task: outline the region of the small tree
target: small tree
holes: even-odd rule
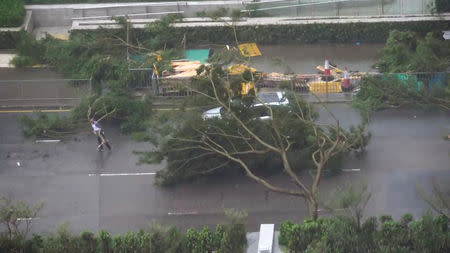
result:
[[[431,182],[432,190],[432,194],[426,193],[422,186],[417,186],[417,190],[419,194],[422,198],[433,210],[440,214],[444,215],[450,219],[450,187],[446,184],[439,184],[436,179],[432,179]]]
[[[325,204],[326,208],[332,211],[336,215],[343,218],[350,219],[356,226],[359,231],[361,228],[361,220],[362,220],[365,208],[372,194],[366,190],[368,190],[367,184],[356,185],[348,184],[342,187],[337,187],[330,196],[327,204]]]
[[[33,206],[29,206],[29,205],[22,201],[18,201],[14,203],[13,199],[6,197],[2,197],[0,200],[0,221],[6,229],[3,233],[9,240],[16,239],[20,240],[25,239],[31,228],[32,221],[36,216],[38,212],[42,209],[43,203],[41,202]]]

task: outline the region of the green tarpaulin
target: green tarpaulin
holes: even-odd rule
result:
[[[209,49],[192,49],[190,50],[186,50],[185,55],[186,59],[187,59],[190,61],[198,61],[202,63],[206,63],[209,55]]]

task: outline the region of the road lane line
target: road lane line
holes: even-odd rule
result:
[[[60,140],[37,140],[34,142],[39,143],[56,143],[62,141]]]
[[[362,169],[342,169],[342,171],[347,172],[358,172]]]
[[[321,212],[325,212],[340,211],[344,211],[345,209],[340,208],[342,209],[320,209],[320,208],[316,211]]]
[[[199,214],[198,212],[194,211],[190,212],[168,212],[168,215],[171,216],[175,216],[190,215],[195,215]]]
[[[70,109],[56,109],[52,110],[0,110],[0,113],[31,113],[39,111],[44,113],[59,112],[69,112],[72,110]]]
[[[17,218],[18,221],[29,221],[41,219],[39,217],[35,217],[33,218]]]
[[[153,172],[149,172],[145,173],[107,173],[93,174],[89,174],[89,176],[133,176],[150,175],[154,175],[157,173]]]

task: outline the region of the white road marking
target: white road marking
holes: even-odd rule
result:
[[[358,172],[362,169],[342,169],[342,171],[347,172]]]
[[[150,175],[154,175],[157,173],[153,172],[150,172],[146,173],[107,173],[93,174],[89,174],[89,176],[135,176]]]
[[[18,221],[29,221],[41,219],[39,217],[35,217],[33,218],[17,218]]]
[[[171,213],[173,212],[168,212],[168,215],[170,216],[174,216],[189,215],[196,215],[199,213],[195,211],[191,211],[193,212],[177,212]]]
[[[59,140],[37,140],[34,142],[39,143],[56,143],[61,141]]]

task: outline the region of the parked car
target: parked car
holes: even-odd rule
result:
[[[249,109],[253,111],[257,116],[260,120],[265,120],[270,118],[270,114],[267,106],[273,107],[274,106],[285,106],[289,104],[289,100],[285,97],[285,93],[280,91],[275,92],[266,92],[258,93],[255,99],[254,104],[251,105]],[[212,109],[205,111],[202,116],[204,120],[205,119],[222,118],[226,116],[227,112],[225,108],[221,107],[217,107]]]

